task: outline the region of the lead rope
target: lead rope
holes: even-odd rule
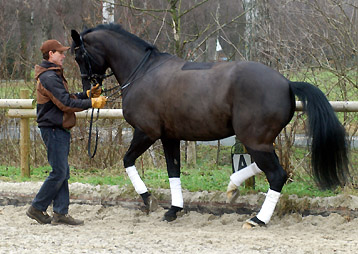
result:
[[[95,145],[93,153],[91,153],[91,141],[93,121],[94,115],[94,108],[92,108],[92,110],[90,120],[89,136],[88,141],[88,154],[91,159],[94,158],[94,157],[96,153],[98,144],[98,140],[99,134],[98,125],[96,124],[96,134]],[[97,116],[95,121],[94,122],[98,122],[97,121],[99,118],[99,107],[97,110]],[[91,100],[91,91],[90,89],[89,97]],[[91,83],[91,90],[93,86]]]

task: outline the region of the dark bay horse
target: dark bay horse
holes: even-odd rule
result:
[[[309,133],[312,138],[312,154],[313,174],[321,187],[328,188],[345,185],[348,174],[348,162],[345,130],[338,120],[331,106],[323,93],[313,85],[302,82],[291,82],[279,73],[260,63],[249,62],[191,63],[172,55],[160,52],[157,48],[125,30],[119,25],[111,24],[88,29],[80,34],[72,29],[72,49],[81,72],[84,91],[88,89],[95,83],[102,84],[107,68],[111,69],[119,83],[117,92],[122,93],[124,119],[134,128],[133,140],[123,160],[127,172],[137,193],[141,195],[146,206],[150,209],[152,198],[136,169],[135,160],[159,138],[162,142],[166,160],[172,199],[172,205],[163,218],[169,221],[176,219],[177,212],[183,209],[183,202],[180,178],[180,140],[197,141],[215,140],[235,135],[245,146],[255,162],[231,176],[227,194],[232,194],[245,179],[263,171],[267,178],[270,186],[265,200],[259,213],[247,222],[250,226],[264,225],[269,222],[287,177],[274,151],[273,143],[280,132],[292,119],[295,109],[295,94],[302,101],[309,118]]]

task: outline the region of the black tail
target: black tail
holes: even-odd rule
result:
[[[312,153],[312,159],[313,174],[321,188],[331,188],[339,186],[343,186],[346,182],[349,174],[346,135],[344,128],[340,122],[323,92],[316,87],[308,83],[300,82],[290,82],[290,87],[295,95],[302,101],[304,109],[308,114],[309,126],[309,134],[312,139],[312,145],[311,149]]]

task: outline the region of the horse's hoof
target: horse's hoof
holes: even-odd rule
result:
[[[244,229],[251,229],[257,227],[266,226],[266,224],[260,220],[255,216],[256,217],[254,217],[250,219],[246,220],[242,227]]]
[[[226,203],[227,203],[231,204],[235,202],[239,196],[239,193],[238,186],[237,186],[233,183],[230,181],[229,185],[228,185],[226,194],[227,196]]]
[[[178,215],[180,215],[182,210],[184,209],[179,207],[174,206],[170,206],[172,207],[164,214],[163,221],[165,221],[169,222],[173,221],[177,219]]]
[[[231,204],[235,203],[235,202],[238,198],[240,194],[238,189],[229,193],[227,193],[227,196],[226,203]]]
[[[141,195],[143,199],[144,205],[145,205],[143,210],[147,215],[151,212],[155,211],[158,207],[158,200],[151,194],[147,192],[143,194],[141,194]]]
[[[255,226],[250,223],[246,222],[242,225],[243,230],[244,229],[251,229],[255,227]]]
[[[162,220],[164,221],[171,222],[175,220],[176,220],[177,216],[178,215],[170,215],[164,214],[164,216]]]
[[[147,202],[148,201],[146,205],[147,214],[149,214],[149,212],[153,212],[158,209],[158,200],[152,195],[148,198]]]

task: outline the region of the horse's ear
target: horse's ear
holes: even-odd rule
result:
[[[75,46],[80,46],[81,44],[81,39],[79,33],[75,30],[71,30],[71,36],[75,44]]]

